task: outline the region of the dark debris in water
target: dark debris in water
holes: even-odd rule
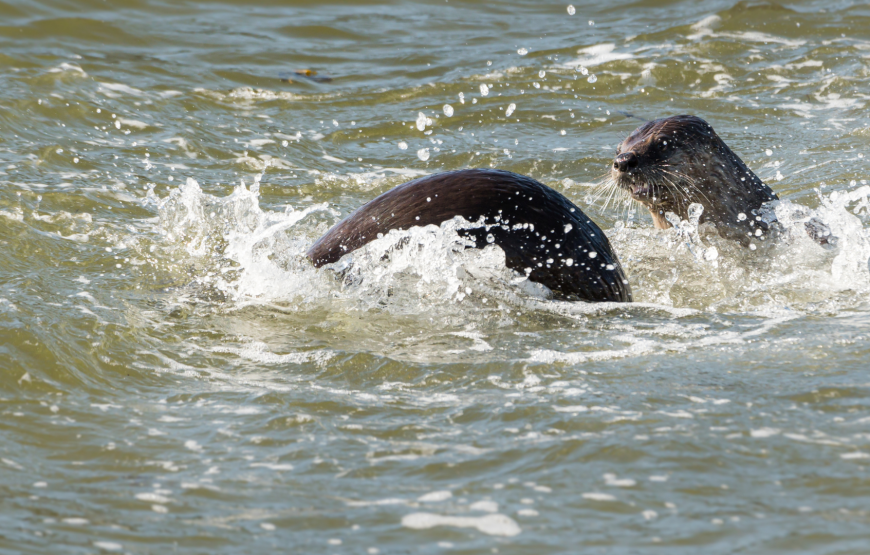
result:
[[[308,69],[304,69],[300,70],[296,70],[292,72],[283,72],[278,75],[281,81],[287,83],[295,83],[294,78],[299,78],[319,83],[327,83],[333,81],[333,77],[325,75],[319,75],[316,70]]]

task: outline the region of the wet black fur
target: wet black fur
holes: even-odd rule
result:
[[[482,218],[486,227],[462,230],[462,234],[474,240],[476,249],[487,246],[487,234],[505,253],[507,267],[529,276],[531,281],[543,284],[553,291],[557,298],[590,301],[631,301],[631,290],[617,257],[601,229],[563,195],[529,177],[501,170],[470,169],[443,173],[417,179],[396,187],[374,199],[334,226],[309,249],[307,255],[317,267],[331,263],[393,229],[407,229],[414,226],[437,225],[458,215],[474,223]],[[514,229],[519,224],[531,224],[534,229]],[[564,263],[569,258],[574,259],[573,267]],[[589,252],[597,253],[590,259]]]
[[[670,227],[664,219],[665,212],[672,212],[684,220],[688,220],[688,206],[693,203],[701,204],[704,208],[700,221],[713,223],[721,235],[747,242],[759,228],[766,233],[768,225],[755,218],[763,203],[779,198],[721,139],[707,122],[697,116],[679,115],[648,122],[634,131],[619,145],[612,173],[616,183],[648,208],[658,227]],[[624,171],[617,166],[621,156],[636,156],[636,165]]]

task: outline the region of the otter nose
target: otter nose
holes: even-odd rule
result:
[[[636,167],[638,163],[637,156],[632,152],[624,152],[616,156],[614,163],[614,168],[624,172],[628,171]]]

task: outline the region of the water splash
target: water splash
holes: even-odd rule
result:
[[[242,181],[229,196],[220,198],[205,193],[194,179],[188,178],[185,184],[174,190],[166,198],[156,200],[159,217],[159,233],[162,239],[163,259],[170,261],[170,270],[192,265],[194,269],[192,277],[195,283],[222,293],[237,301],[253,298],[292,297],[297,280],[287,281],[288,271],[305,272],[307,260],[301,260],[310,241],[304,234],[283,233],[295,226],[310,214],[328,209],[326,203],[315,205],[299,211],[289,206],[285,212],[262,211],[259,204],[260,173],[248,189]],[[296,292],[306,294],[307,290]]]
[[[533,310],[575,317],[587,317],[591,310],[565,310],[561,303],[546,302],[549,291],[505,267],[503,251],[493,244],[484,250],[470,249],[460,230],[475,225],[458,218],[436,226],[391,231],[326,268],[314,269],[304,252],[327,225],[310,216],[328,210],[325,204],[278,212],[260,209],[258,192],[261,173],[248,190],[243,183],[222,199],[205,193],[192,178],[157,203],[164,254],[178,270],[186,268],[192,280],[224,295],[238,305],[278,302],[294,304],[336,302],[366,310],[387,310],[397,314],[424,314],[434,306],[445,316],[460,314],[468,303],[479,308],[501,305],[507,315]],[[721,237],[708,224],[699,224],[704,207],[692,204],[687,221],[666,213],[672,229],[662,231],[643,229],[621,222],[607,232],[627,271],[637,301],[665,308],[726,312],[834,311],[864,303],[870,287],[870,235],[864,223],[870,212],[870,186],[819,196],[820,204],[815,210],[787,201],[772,202],[754,217],[778,221],[782,231],[774,241],[758,242],[754,251]],[[814,219],[824,223],[839,242],[832,248],[822,248],[808,236],[805,223]]]
[[[688,221],[670,213],[664,215],[673,228],[662,231],[621,224],[607,232],[629,275],[636,300],[720,312],[740,311],[837,310],[863,304],[870,286],[870,234],[865,221],[870,210],[870,186],[850,191],[819,195],[820,205],[814,209],[785,200],[769,203],[756,216],[767,222],[778,222],[779,234],[773,241],[752,243],[756,250],[744,248],[732,240],[722,239],[710,225],[698,223],[704,209],[699,205],[690,206]],[[821,246],[808,235],[807,222],[816,222],[829,229],[833,238],[827,248]]]

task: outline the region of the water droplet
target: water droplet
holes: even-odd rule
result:
[[[588,254],[589,258],[593,258],[593,259],[597,257],[597,252],[593,251],[590,251]]]
[[[462,105],[463,104],[465,103],[464,93],[462,92],[461,92],[459,94],[458,92],[458,97]]]
[[[487,85],[485,84],[481,84],[480,87],[480,92],[482,96],[487,96],[489,93],[489,89]]]
[[[521,55],[519,56],[524,56],[528,54],[528,49],[524,48],[520,48],[517,50],[517,54]]]
[[[516,108],[516,106],[514,103],[510,103],[505,112],[505,116],[508,117],[512,115]]]
[[[739,213],[737,217],[738,221],[743,221],[747,219],[747,218],[746,214],[741,212],[742,213]]]
[[[538,77],[543,79],[546,75],[546,71],[542,70],[540,70],[538,74],[540,76]]]
[[[425,127],[426,127],[427,119],[424,113],[420,112],[419,111],[416,121],[416,126],[419,131],[424,131]]]
[[[569,232],[573,229],[573,225],[569,223],[564,226],[564,233],[566,233],[567,234]]]
[[[773,152],[771,149],[767,149],[766,148],[765,153],[767,156],[772,156]]]
[[[576,70],[578,71],[582,74],[580,75],[588,75],[588,73],[589,73],[587,68],[583,66],[581,66]]]
[[[494,237],[492,234],[488,234],[486,237],[486,239],[488,243],[493,243],[494,241]]]
[[[591,74],[587,79],[588,82],[590,83],[594,83],[597,81],[597,77],[595,74]]]
[[[408,148],[408,144],[404,141],[400,141],[397,146],[401,150],[405,150]]]
[[[422,148],[424,149],[419,149],[417,152],[417,157],[422,161],[426,161],[428,160],[430,156],[429,149],[427,148]]]
[[[566,130],[560,130],[560,135],[566,135]]]
[[[449,117],[453,116],[454,112],[454,111],[453,107],[449,104],[445,104],[443,107],[443,111],[445,115],[445,116]]]
[[[574,15],[576,12],[575,7],[572,5],[568,5],[567,8],[567,13],[570,15]]]
[[[569,266],[573,266],[574,262],[575,261],[571,258],[566,258],[564,261],[565,265],[571,267]]]

